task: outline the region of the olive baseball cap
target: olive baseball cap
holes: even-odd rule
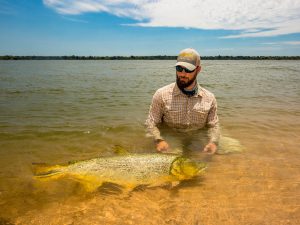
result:
[[[195,49],[189,48],[182,50],[179,54],[177,58],[177,61],[176,66],[180,65],[192,71],[192,70],[196,69],[196,67],[200,65],[200,56],[198,52]]]

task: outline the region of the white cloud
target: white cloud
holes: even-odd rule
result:
[[[75,15],[90,12],[101,12],[108,11],[108,9],[104,5],[97,1],[89,0],[80,1],[74,0],[76,1],[68,0],[45,0],[43,1],[45,5],[51,8],[54,8],[58,13],[63,14]]]
[[[259,37],[274,36],[295,33],[300,33],[300,0],[209,0],[108,0],[43,0],[44,4],[62,14],[71,14],[73,15],[92,12],[105,12],[122,17],[127,17],[137,20],[136,26],[153,27],[178,27],[216,30],[214,29],[229,30],[235,30],[237,34],[222,38]]]
[[[78,22],[81,23],[88,23],[88,21],[74,18],[65,16],[62,16],[62,18],[66,19],[66,20],[78,23]]]
[[[283,44],[292,45],[300,45],[300,41],[287,41],[282,43],[285,43]]]
[[[300,47],[300,41],[283,41],[279,42],[272,42],[260,43],[263,45],[274,46],[278,46],[289,45],[295,47]]]

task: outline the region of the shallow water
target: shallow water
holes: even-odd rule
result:
[[[300,87],[300,67],[298,61],[203,61],[203,70],[198,77],[199,83],[214,93],[218,102],[218,109],[223,135],[238,140],[246,150],[241,153],[209,156],[200,154],[208,163],[208,168],[205,174],[198,179],[181,183],[176,187],[160,187],[137,190],[127,193],[109,185],[101,188],[95,193],[84,193],[76,182],[69,180],[55,181],[38,185],[32,178],[31,162],[45,162],[51,164],[65,163],[72,160],[78,160],[113,155],[114,146],[119,145],[133,153],[155,152],[152,141],[145,137],[143,124],[147,115],[153,93],[157,88],[174,81],[175,77],[173,65],[175,61],[0,61],[0,223],[27,224],[206,224],[300,224],[300,218],[300,137]],[[166,136],[174,146],[178,144],[173,136]]]

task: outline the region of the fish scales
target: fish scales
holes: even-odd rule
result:
[[[119,156],[103,158],[98,158],[77,163],[71,165],[66,168],[66,172],[71,173],[87,173],[95,175],[98,177],[106,178],[106,180],[112,182],[117,179],[119,182],[125,178],[126,178],[126,181],[132,181],[141,182],[146,179],[148,180],[155,179],[156,177],[165,175],[165,176],[169,175],[170,167],[172,163],[178,156],[164,154],[142,155],[134,155],[123,156]]]

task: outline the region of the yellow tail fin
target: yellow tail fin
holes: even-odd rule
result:
[[[33,163],[32,166],[33,173],[35,178],[43,179],[45,178],[52,179],[56,179],[63,175],[64,175],[64,166],[57,165],[51,166],[44,164],[39,164]]]

